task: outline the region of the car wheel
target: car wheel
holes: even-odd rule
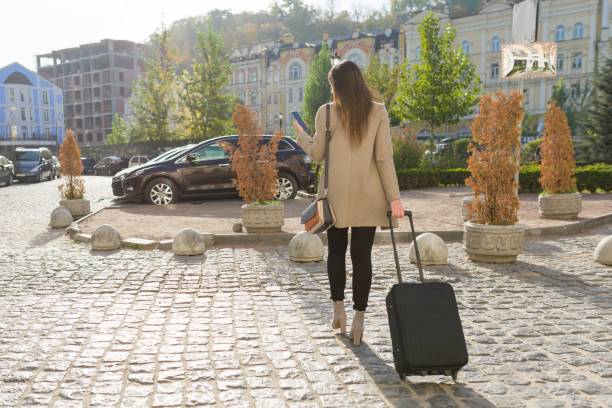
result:
[[[297,181],[295,179],[292,175],[287,173],[281,172],[277,178],[277,191],[275,195],[275,199],[280,200],[286,200],[293,199],[297,195],[298,187]]]
[[[168,205],[176,202],[178,198],[178,190],[174,182],[168,179],[162,178],[152,180],[147,186],[145,193],[145,200],[149,203],[155,205]]]
[[[38,182],[40,183],[44,181],[42,173],[42,170],[40,170],[38,174]]]
[[[9,173],[7,184],[7,186],[9,186],[13,184],[13,177],[12,173]]]

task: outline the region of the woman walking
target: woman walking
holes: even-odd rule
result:
[[[349,336],[355,345],[359,345],[363,336],[365,311],[367,307],[372,278],[371,254],[376,227],[389,225],[386,212],[390,209],[394,218],[401,218],[404,214],[394,165],[388,114],[384,105],[376,102],[363,77],[359,67],[353,61],[342,61],[331,68],[328,77],[332,90],[333,102],[330,107],[331,140],[329,146],[329,179],[327,196],[336,219],[336,224],[327,231],[328,243],[328,256],[327,267],[334,312],[332,327],[346,333],[347,316],[344,307],[344,294],[346,278],[346,252],[348,244],[348,229],[351,228],[351,244],[350,251],[353,268],[353,302],[354,316]],[[324,104],[318,110],[315,120],[315,133],[312,138],[294,121],[298,142],[314,161],[321,162],[325,157],[325,135],[326,109]]]

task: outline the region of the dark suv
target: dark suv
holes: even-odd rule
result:
[[[15,151],[14,155],[15,159],[13,161],[15,178],[19,180],[34,180],[40,182],[46,179],[49,180],[53,178],[53,169],[52,154],[50,150],[46,148],[23,148],[19,147]]]
[[[128,172],[123,172],[112,180],[113,195],[134,199],[143,200],[154,205],[164,205],[175,203],[180,197],[237,193],[233,181],[234,175],[230,170],[229,155],[221,145],[228,143],[237,146],[238,136],[224,136],[207,140],[195,146],[181,150],[177,148],[175,154],[168,154],[160,160],[157,158]],[[310,167],[311,160],[295,141],[284,137],[279,143],[279,148],[277,153],[278,185],[277,199],[283,200],[295,198],[298,190],[308,188],[314,183],[314,175]],[[263,136],[264,143],[268,142],[272,136]]]

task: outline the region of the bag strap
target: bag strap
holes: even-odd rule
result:
[[[325,152],[324,175],[324,196],[327,196],[328,184],[329,159],[329,146],[331,137],[330,118],[330,105],[328,102],[326,105],[326,112],[325,135]]]
[[[405,211],[404,214],[409,218],[411,229],[416,258],[419,272],[420,281],[423,283],[425,282],[421,261],[420,255],[417,243],[417,239],[415,231],[413,222],[412,211]],[[388,211],[387,214],[389,221],[390,230],[394,253],[397,274],[399,283],[402,283],[401,271],[400,268],[399,259],[397,251],[392,219],[392,215],[391,211]]]

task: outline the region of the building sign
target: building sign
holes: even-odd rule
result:
[[[502,47],[502,75],[504,79],[514,79],[535,78],[556,77],[556,71],[557,47],[555,42],[541,42],[538,43],[504,44]]]

